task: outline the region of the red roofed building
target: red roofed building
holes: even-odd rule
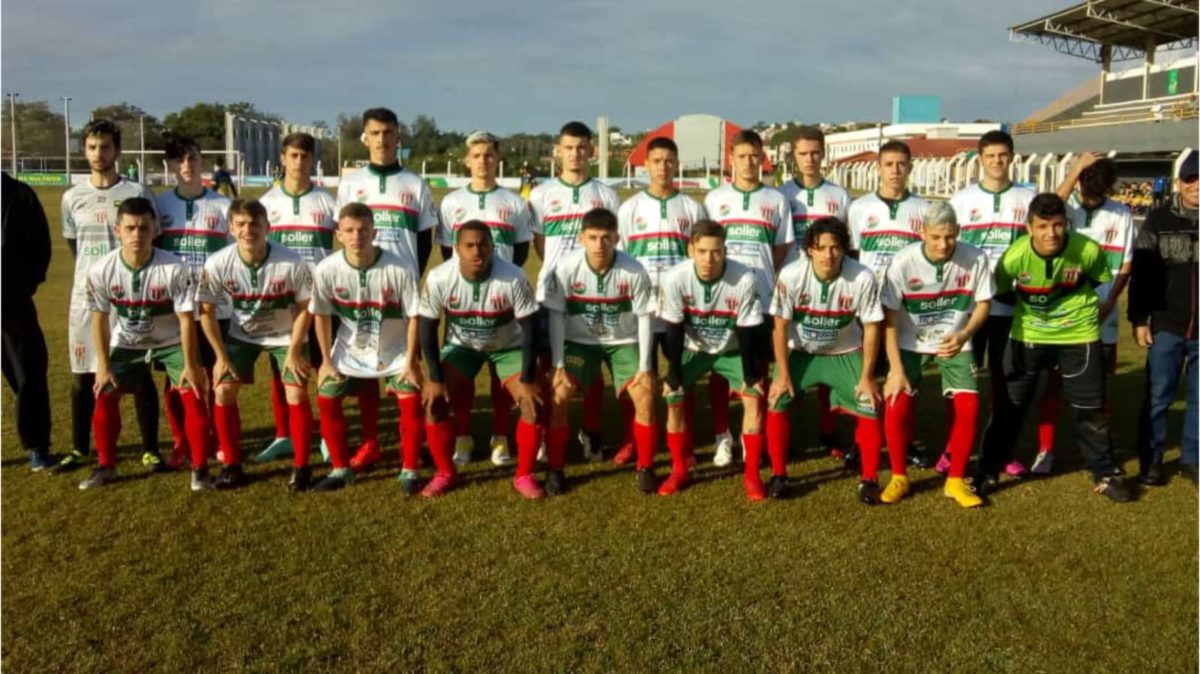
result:
[[[679,148],[680,167],[685,170],[722,169],[726,164],[732,138],[743,128],[713,115],[691,114],[665,123],[648,133],[629,155],[628,162],[633,168],[645,166],[648,143],[655,137],[667,137],[675,141]],[[763,172],[769,172],[774,169],[769,160],[764,158]]]

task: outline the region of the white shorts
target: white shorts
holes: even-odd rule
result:
[[[71,370],[73,374],[95,373],[97,364],[92,337],[91,311],[83,300],[72,297],[68,317],[68,341]]]

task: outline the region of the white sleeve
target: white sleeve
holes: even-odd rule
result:
[[[628,238],[632,231],[632,213],[635,196],[628,199],[621,205],[617,213],[618,219],[618,239],[617,248],[620,250],[628,251],[629,243]]]
[[[1123,239],[1121,243],[1122,247],[1122,265],[1131,263],[1133,255],[1133,245],[1136,237],[1132,213],[1130,209],[1125,209],[1122,218],[1122,223]]]
[[[566,312],[565,288],[567,283],[560,276],[563,271],[564,265],[560,264],[550,273],[545,275],[541,282],[541,288],[543,295],[542,304],[549,311]]]
[[[454,243],[453,236],[453,221],[446,209],[447,204],[444,198],[440,209],[441,215],[441,219],[436,231],[436,240],[439,246],[453,247]]]
[[[740,280],[736,289],[739,301],[736,322],[736,327],[754,327],[762,324],[764,319],[762,308],[758,297],[756,275],[752,272],[747,272]]]
[[[520,320],[537,313],[539,309],[532,286],[525,276],[521,275],[513,284],[512,288],[513,294],[513,304],[515,319]]]
[[[444,301],[442,290],[439,283],[439,277],[437,273],[440,268],[435,268],[425,279],[418,299],[418,312],[421,317],[436,320],[441,318]]]
[[[786,278],[781,274],[777,280],[773,290],[769,313],[773,316],[784,318],[791,316],[792,312],[792,306],[789,287],[786,282]]]
[[[524,243],[532,240],[533,232],[532,216],[528,204],[522,200],[518,200],[519,203],[517,211],[513,216],[514,238],[514,243]]]
[[[540,191],[535,188],[531,193],[528,201],[531,217],[530,223],[532,233],[536,235],[544,234],[544,230],[542,221],[543,215],[540,209]]]
[[[847,225],[850,235],[850,246],[851,250],[861,250],[861,234],[859,230],[857,220],[857,214],[852,203],[847,212]]]
[[[859,318],[862,323],[876,323],[884,320],[884,316],[880,302],[877,282],[874,274],[868,271],[863,271],[854,284],[858,285],[856,294],[858,303],[857,312]]]
[[[653,321],[652,316],[648,315],[638,315],[639,372],[649,372],[654,370],[656,354]]]
[[[109,313],[111,309],[107,286],[100,274],[101,265],[94,265],[87,275],[86,282],[86,300],[89,311],[104,313]]]
[[[218,271],[215,257],[210,257],[205,263],[201,269],[195,293],[195,301],[199,304],[218,304],[224,291]]]
[[[418,284],[412,273],[406,269],[400,269],[400,295],[404,316],[409,319],[414,319],[419,317],[419,301]]]
[[[186,264],[182,262],[174,266],[171,279],[171,294],[174,304],[174,311],[178,314],[192,314],[196,309],[194,280],[193,275]]]
[[[330,294],[330,289],[324,277],[328,274],[322,274],[320,267],[314,272],[313,289],[308,308],[309,313],[315,315],[331,315],[333,312]]]
[[[652,316],[655,312],[655,299],[652,284],[647,271],[639,264],[632,286],[633,296],[632,308],[636,316]]]
[[[565,339],[565,316],[562,310],[551,309],[548,313],[549,331],[549,341],[550,345],[552,366],[555,368],[562,368],[564,365]]]
[[[684,322],[684,317],[680,293],[676,279],[677,274],[669,273],[661,284],[658,305],[658,315],[662,320],[673,323],[680,323]]]
[[[308,264],[302,261],[297,263],[293,266],[292,273],[292,283],[295,303],[306,302],[310,300],[312,296],[313,283],[312,272]]]
[[[976,261],[974,270],[975,284],[976,284],[974,298],[976,302],[988,301],[992,299],[995,293],[994,282],[990,265],[986,255],[981,254]]]
[[[68,196],[68,193],[64,193],[62,198],[60,207],[62,220],[62,234],[64,238],[73,240],[77,236],[76,232],[77,228],[75,223],[71,206],[71,201]]]
[[[900,311],[902,307],[902,299],[904,283],[903,272],[900,265],[894,259],[885,271],[879,293],[882,306],[893,311]]]
[[[335,202],[334,219],[336,223],[337,215],[341,209],[351,201],[350,197],[352,188],[349,182],[344,175],[339,181]]]
[[[792,219],[791,206],[787,200],[783,200],[780,205],[776,210],[777,226],[775,236],[774,245],[778,246],[791,245],[794,241],[794,228],[792,224]]]
[[[420,195],[420,210],[418,226],[418,232],[436,228],[441,220],[435,207],[430,187],[426,181],[421,180]]]

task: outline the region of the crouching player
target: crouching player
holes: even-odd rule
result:
[[[228,208],[228,222],[236,243],[214,254],[205,263],[196,295],[201,309],[201,325],[216,356],[213,371],[215,402],[212,414],[224,468],[214,483],[218,489],[236,488],[244,482],[241,460],[241,421],[238,398],[242,384],[254,383],[254,367],[260,353],[265,351],[280,370],[284,384],[294,462],[289,491],[307,490],[312,477],[307,463],[313,423],[306,384],[311,368],[304,355],[309,319],[307,311],[313,280],[307,263],[299,255],[283,245],[268,243],[269,216],[265,207],[257,201],[237,199]],[[233,306],[227,335],[223,335],[217,312],[222,302]]]
[[[629,254],[615,250],[618,239],[618,218],[607,209],[595,209],[583,215],[580,236],[582,247],[560,259],[553,275],[547,278],[543,304],[549,312],[550,345],[553,367],[551,400],[546,442],[550,475],[548,484],[558,483],[561,489],[565,450],[569,435],[567,420],[568,405],[577,387],[586,390],[602,378],[601,365],[608,366],[618,398],[627,393],[634,407],[634,437],[638,487],[643,494],[653,493],[657,487],[652,464],[658,436],[654,417],[653,362],[656,355],[652,320],[653,306],[650,277],[644,267]],[[585,414],[595,414],[596,410],[585,410]]]
[[[950,465],[944,493],[965,508],[982,505],[982,501],[964,482],[966,467],[976,438],[979,400],[971,338],[987,321],[993,289],[989,261],[981,248],[958,242],[959,228],[954,210],[947,202],[932,202],[925,212],[922,229],[922,242],[910,245],[896,254],[886,271],[881,296],[886,318],[885,344],[890,368],[883,392],[886,404],[885,435],[893,475],[881,498],[886,503],[896,503],[909,492],[905,451],[913,437],[917,391],[923,367],[936,362],[941,378],[943,396],[951,401],[948,420]]]
[[[826,217],[813,222],[805,232],[805,255],[783,268],[775,287],[770,312],[774,317],[775,377],[768,396],[767,433],[772,475],[767,495],[781,498],[786,486],[786,463],[791,430],[788,408],[801,392],[822,385],[829,387],[832,410],[857,416],[856,440],[861,453],[861,479],[858,489],[859,499],[871,506],[881,500],[877,474],[882,442],[882,426],[879,419],[879,395],[873,375],[883,320],[875,277],[867,266],[845,256],[851,240],[847,226],[837,217]],[[757,459],[752,463],[747,455],[746,478],[759,484],[757,492],[748,492],[752,499],[763,497]]]
[[[417,286],[415,270],[404,264],[397,256],[374,245],[374,217],[368,205],[353,202],[344,206],[339,214],[336,234],[344,249],[325,258],[316,268],[309,311],[313,314],[322,361],[317,377],[321,436],[329,451],[333,470],[312,488],[317,491],[337,490],[353,482],[356,470],[365,470],[380,459],[378,447],[369,438],[352,460],[348,455],[347,430],[343,407],[343,397],[378,386],[376,379],[384,379],[387,392],[396,395],[399,407],[402,468],[400,480],[406,494],[413,494],[420,488],[416,473],[421,439],[420,374],[416,363],[417,345]],[[360,406],[362,429],[377,428],[378,418],[364,418],[371,412]],[[335,340],[331,326],[334,314],[341,320]],[[449,458],[435,454],[440,470]]]
[[[463,409],[457,397],[473,390],[476,374],[489,362],[521,410],[516,432],[518,458],[514,488],[525,498],[540,498],[545,494],[533,475],[540,438],[537,416],[540,397],[537,391],[534,317],[538,310],[532,288],[520,267],[494,256],[492,234],[485,223],[472,219],[458,228],[454,257],[435,268],[427,277],[420,301],[420,342],[429,373],[424,392],[428,443],[439,472],[423,493],[430,496],[441,495],[453,485],[456,470],[452,458],[456,432],[450,416],[450,409]],[[443,313],[447,318],[446,343],[439,353],[439,330]],[[548,488],[553,494],[562,484],[549,479]]]
[[[666,324],[665,349],[668,361],[667,381],[663,389],[667,404],[667,442],[672,461],[672,472],[659,488],[658,494],[669,497],[688,483],[689,432],[684,408],[685,392],[704,374],[716,374],[725,378],[742,399],[744,416],[742,429],[746,460],[745,487],[749,498],[758,500],[763,497],[762,483],[757,474],[758,458],[762,449],[760,426],[762,392],[754,336],[755,330],[764,320],[758,297],[757,279],[753,270],[726,257],[725,227],[711,220],[700,220],[693,225],[689,251],[691,259],[681,263],[669,272],[662,281],[659,316]]]
[[[153,204],[141,197],[124,200],[117,211],[116,232],[120,247],[95,262],[88,272],[88,299],[92,314],[92,332],[97,364],[94,392],[97,400],[92,425],[100,465],[79,486],[81,490],[102,486],[115,480],[116,446],[121,426],[119,403],[123,394],[144,383],[151,363],[162,363],[184,404],[184,428],[189,443],[192,467],[191,490],[199,491],[213,488],[205,463],[209,421],[205,405],[208,383],[200,363],[197,328],[193,317],[194,303],[192,275],[186,263],[174,254],[152,247],[156,218]],[[110,330],[110,312],[115,312],[117,319]]]

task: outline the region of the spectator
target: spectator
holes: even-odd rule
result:
[[[231,175],[224,167],[224,160],[218,157],[214,162],[214,170],[212,176],[212,185],[215,190],[222,195],[229,198],[236,198],[238,194],[238,190],[232,179]]]

